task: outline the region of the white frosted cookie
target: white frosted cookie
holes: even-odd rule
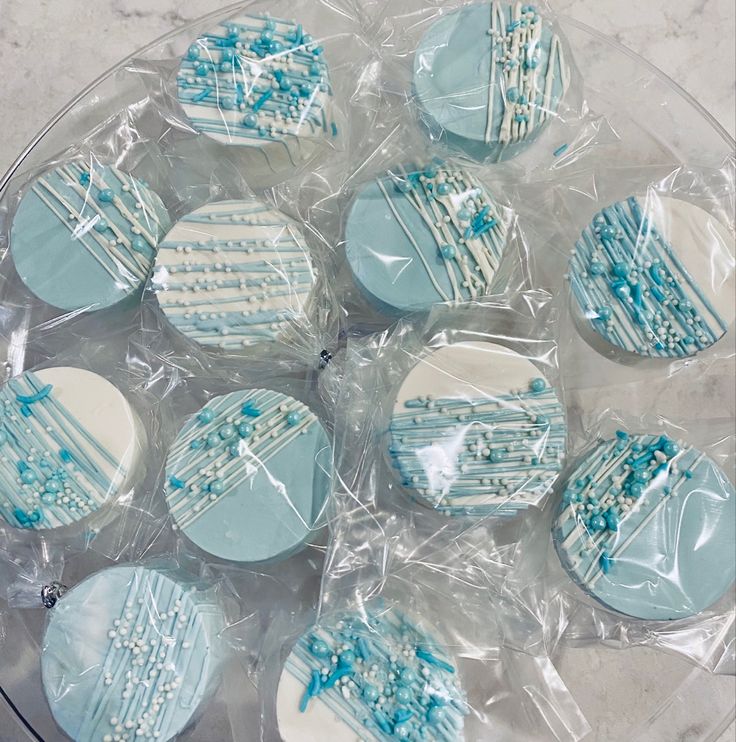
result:
[[[403,484],[423,503],[451,515],[511,515],[536,503],[549,491],[560,470],[565,450],[566,429],[564,410],[554,390],[532,362],[507,347],[487,342],[464,342],[443,347],[424,356],[406,376],[397,393],[390,428],[389,453]]]
[[[303,236],[295,224],[278,212],[254,201],[225,201],[205,205],[179,220],[160,245],[152,279],[161,309],[171,324],[188,338],[204,346],[233,350],[275,338],[291,324],[303,318],[316,277]]]
[[[52,367],[33,372],[29,371],[8,381],[0,390],[0,516],[11,526],[30,529],[55,529],[71,525],[97,512],[133,484],[145,446],[145,433],[133,409],[120,391],[103,377],[83,369],[71,367]]]

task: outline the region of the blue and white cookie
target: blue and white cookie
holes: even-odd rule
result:
[[[330,113],[332,91],[323,49],[299,23],[263,15],[246,14],[223,22],[194,41],[181,62],[177,80],[179,101],[194,129],[220,143],[248,148],[259,153],[265,164],[275,171],[286,165],[294,166],[313,154],[318,145],[337,136],[338,132]]]
[[[44,691],[56,723],[74,742],[117,742],[140,739],[167,742],[189,726],[219,685],[224,655],[219,636],[227,623],[213,588],[196,582],[183,572],[169,568],[122,565],[97,572],[66,593],[51,611],[43,642],[41,665]]]
[[[413,83],[416,100],[424,120],[433,136],[444,140],[476,159],[504,160],[518,155],[534,141],[557,110],[569,84],[569,73],[560,38],[532,4],[494,1],[468,5],[440,17],[422,38],[415,53]]]
[[[581,462],[566,482],[562,505],[553,527],[554,543],[563,565],[576,583],[605,606],[632,617],[650,620],[670,620],[696,615],[717,601],[733,584],[736,573],[733,552],[736,535],[736,493],[724,473],[709,457],[682,441],[675,441],[663,435],[629,434],[620,430],[613,439],[602,441]]]
[[[306,308],[316,277],[303,236],[297,226],[282,214],[254,201],[225,201],[205,205],[179,220],[161,243],[152,277],[152,287],[157,293],[159,306],[170,323],[185,336],[201,345],[232,350],[248,346],[259,341],[276,339],[292,322],[305,316]]]
[[[445,302],[457,303],[473,300],[489,293],[507,245],[508,216],[471,174],[459,169],[432,164],[422,171],[412,167],[400,167],[371,182],[356,195],[347,218],[345,232],[347,261],[357,283],[372,302],[382,311],[393,314],[429,309],[432,305]]]
[[[279,392],[263,389],[246,389],[213,398],[183,426],[169,453],[166,465],[166,500],[176,528],[202,550],[223,559],[247,563],[284,558],[300,548],[322,523],[323,512],[330,490],[332,455],[330,442],[317,416],[303,403]]]
[[[75,367],[52,367],[33,372],[29,371],[9,380],[0,390],[0,518],[12,527],[37,530],[60,529],[77,523],[94,515],[131,486],[139,475],[146,436],[135,412],[121,392],[111,383],[95,373]]]
[[[736,295],[733,261],[733,236],[725,226],[698,206],[683,200],[653,194],[642,198],[634,196],[613,204],[597,213],[576,244],[570,259],[568,274],[578,321],[584,336],[588,336],[605,351],[618,351],[652,358],[673,358],[689,356],[707,348],[721,338],[733,321]]]
[[[452,742],[464,739],[463,728],[467,708],[454,662],[435,636],[397,609],[377,611],[369,608],[367,613],[342,615],[339,619],[314,627],[299,639],[286,660],[279,684],[277,699],[277,715],[279,731],[284,742],[352,742],[357,739],[385,741],[398,739]]]
[[[566,446],[566,427],[564,409],[554,390],[533,363],[509,348],[489,342],[463,342],[443,347],[424,356],[405,377],[397,394],[390,424],[389,455],[401,482],[420,502],[448,515],[511,516],[538,503],[551,488],[561,468]]]
[[[14,264],[20,277],[30,291],[49,305],[67,311],[90,311],[109,307],[137,292],[147,280],[159,241],[171,224],[160,198],[144,183],[111,166],[93,166],[77,160],[37,177],[25,193],[13,218],[10,243]]]

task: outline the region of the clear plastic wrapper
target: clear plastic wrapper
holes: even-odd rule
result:
[[[653,384],[649,382],[582,390],[571,394],[585,405],[585,412],[571,433],[572,449],[570,466],[561,479],[558,496],[550,503],[548,515],[553,525],[553,544],[548,559],[552,569],[549,580],[560,604],[558,628],[572,645],[601,640],[615,647],[651,646],[675,653],[712,672],[732,674],[734,670],[733,518],[733,417],[708,416],[707,405],[700,419],[675,418],[671,408],[665,412],[651,392]],[[669,380],[666,400],[671,394],[685,399],[693,380],[689,369]]]
[[[544,478],[536,469],[555,446],[554,424],[565,424],[527,409],[549,394],[556,378],[556,343],[544,339],[549,315],[549,296],[540,292],[524,295],[513,308],[499,298],[493,306],[438,309],[427,319],[403,320],[389,331],[348,339],[347,348],[321,391],[327,396],[340,375],[337,478],[333,498],[332,539],[324,578],[319,630],[332,637],[335,623],[347,614],[360,626],[349,625],[354,634],[381,643],[387,628],[372,624],[376,613],[391,625],[418,621],[438,655],[424,653],[415,638],[407,639],[409,655],[420,659],[420,671],[433,678],[437,668],[457,662],[458,682],[464,687],[466,716],[453,716],[453,723],[469,739],[482,739],[490,733],[510,739],[520,734],[530,738],[579,739],[588,732],[588,726],[557,675],[548,655],[542,562],[521,558],[540,536],[538,507],[556,477]],[[433,468],[455,473],[456,478],[442,477],[449,501],[436,502],[391,470],[391,416],[404,416],[394,408],[398,391],[417,367],[422,375],[440,374],[436,389],[446,389],[447,400],[421,394],[423,402],[438,402],[428,408],[440,433],[436,443],[425,441],[427,469],[416,476],[432,476]],[[493,470],[506,458],[491,451],[525,457],[526,425],[547,426],[536,464],[530,455],[525,481],[512,482]],[[442,441],[442,417],[449,414],[461,424]],[[478,404],[468,411],[444,409],[452,398]],[[369,703],[354,714],[368,714],[369,724],[385,721]],[[296,675],[310,657],[301,653],[297,642]],[[492,434],[478,451],[475,440],[479,431]],[[485,494],[465,491],[476,477]],[[497,405],[502,419],[485,418]],[[415,396],[398,393],[401,407]],[[537,690],[529,697],[522,689],[530,684]],[[438,357],[450,351],[449,367]],[[511,384],[513,395],[501,394]],[[431,733],[444,738],[430,723]],[[530,415],[526,423],[515,414]],[[487,472],[474,469],[483,463]]]

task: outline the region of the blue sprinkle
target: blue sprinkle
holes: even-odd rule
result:
[[[604,550],[601,554],[599,560],[601,570],[604,574],[608,574],[611,568],[613,560],[612,560],[607,551]]]
[[[185,482],[172,475],[169,478],[169,482],[171,486],[178,489],[182,489],[186,486]]]
[[[259,111],[272,96],[273,94],[273,89],[271,88],[262,94],[259,98],[253,105],[253,111],[255,112]]]
[[[556,149],[554,151],[552,156],[557,157],[561,155],[565,152],[566,152],[569,146],[567,143],[561,145]]]
[[[20,407],[20,411],[23,416],[26,417],[30,417],[32,414],[31,408],[27,405],[26,406],[25,404]]]
[[[16,394],[17,401],[24,404],[31,404],[40,401],[49,395],[53,388],[51,384],[48,384],[38,392],[32,395],[24,395]]]
[[[331,132],[333,137],[336,137],[338,134],[338,128],[335,122],[331,122]]]
[[[440,668],[450,673],[454,673],[455,671],[451,665],[436,657],[428,651],[419,647],[416,651],[416,656],[426,663]]]
[[[203,101],[213,92],[213,88],[209,87],[203,88],[203,90],[192,97],[192,102],[198,103]]]
[[[84,172],[80,174],[79,178],[79,182],[82,186],[86,186],[89,185],[91,178],[90,179],[90,174],[88,172]]]
[[[63,448],[59,450],[59,455],[62,461],[67,463],[73,460],[72,455],[67,449]]]
[[[249,401],[243,405],[241,409],[241,413],[247,416],[252,417],[257,417],[261,415],[261,410],[255,407],[252,402]]]

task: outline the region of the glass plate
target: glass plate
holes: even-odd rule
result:
[[[624,739],[664,742],[675,739],[716,741],[734,718],[736,682],[732,676],[712,675],[693,668],[682,659],[643,648],[624,652],[603,646],[580,649],[565,648],[555,662],[594,730],[588,738],[601,742],[612,742]],[[677,162],[717,169],[734,154],[735,141],[696,100],[653,65],[601,33],[571,18],[562,17],[561,22],[585,81],[584,95],[592,111],[604,116],[619,138],[596,152],[596,164],[670,164]],[[14,179],[40,166],[77,139],[74,132],[85,131],[139,97],[143,91],[136,75],[125,74],[125,68],[133,59],[172,59],[182,54],[196,31],[233,12],[240,3],[201,18],[159,38],[114,66],[75,97],[34,137],[0,181],[0,204]],[[0,600],[0,735],[4,742],[31,739],[50,741],[61,738],[41,691],[38,648],[44,620],[42,611],[10,612]],[[231,724],[215,702],[194,729],[182,736],[192,740],[229,739]],[[258,739],[257,730],[240,728],[238,739]],[[6,718],[18,721],[15,730],[5,723]]]

